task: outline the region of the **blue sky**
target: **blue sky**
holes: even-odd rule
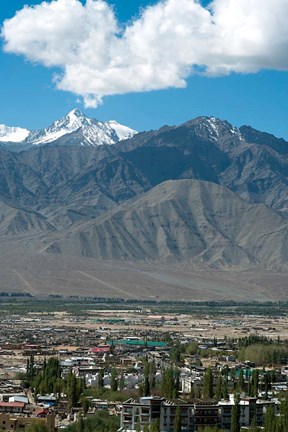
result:
[[[103,97],[103,104],[95,108],[85,108],[81,98],[70,91],[58,90],[52,80],[53,74],[61,70],[55,66],[49,67],[30,61],[29,56],[3,52],[3,44],[0,53],[0,123],[25,127],[32,129],[41,128],[46,126],[75,107],[80,108],[89,116],[102,120],[114,119],[137,130],[146,130],[160,127],[165,124],[177,124],[201,115],[215,116],[229,121],[236,126],[246,124],[288,139],[288,106],[288,75],[284,66],[280,72],[273,66],[271,71],[264,67],[255,73],[246,70],[242,73],[232,70],[226,75],[216,73],[209,76],[195,74],[185,77],[186,87],[182,88],[172,85],[166,88],[147,91],[138,90],[129,91],[129,87],[121,94]],[[113,5],[120,25],[138,19],[141,9],[157,3],[156,1],[138,0],[110,0],[109,3]],[[2,0],[0,11],[1,27],[4,20],[12,18],[17,10],[21,9],[25,4],[36,5],[40,1]]]

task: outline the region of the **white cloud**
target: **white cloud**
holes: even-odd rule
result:
[[[288,0],[215,0],[210,3],[209,9],[205,8],[196,0],[164,0],[143,10],[140,16],[123,29],[117,21],[112,7],[103,0],[87,0],[84,6],[79,0],[55,0],[30,7],[26,6],[11,19],[4,22],[2,29],[5,51],[25,56],[30,61],[40,63],[48,67],[59,67],[63,72],[55,78],[57,87],[83,97],[85,105],[92,107],[101,103],[103,96],[186,86],[186,78],[198,70],[197,65],[208,75],[217,76],[233,72],[250,73],[265,68],[281,70],[288,70]]]

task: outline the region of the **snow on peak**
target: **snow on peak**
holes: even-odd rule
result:
[[[24,141],[28,136],[30,132],[29,130],[23,128],[17,127],[9,127],[3,124],[0,124],[0,142],[14,142],[16,143]]]
[[[137,134],[137,131],[134,130],[113,120],[109,121],[106,123],[114,130],[118,137],[120,141],[123,140],[130,138],[136,134]]]
[[[5,142],[10,141],[22,143],[28,148],[34,145],[43,145],[55,142],[61,138],[61,143],[65,145],[71,143],[75,144],[96,146],[105,144],[106,145],[114,144],[117,142],[131,137],[138,132],[113,120],[104,122],[89,118],[82,112],[78,109],[74,109],[63,117],[53,122],[49,127],[31,132],[25,129],[17,128],[10,128],[0,124],[0,141]]]
[[[73,109],[75,110],[70,111],[66,116],[59,120],[60,122],[62,121],[67,124],[67,123],[71,125],[75,125],[75,127],[79,126],[80,127],[81,125],[89,123],[90,119],[83,113],[78,109]]]
[[[80,110],[75,108],[76,109],[71,110],[66,116],[67,117],[71,117],[69,118],[74,117],[74,118],[81,117],[85,117],[84,113]]]
[[[85,126],[89,126],[91,124],[92,120],[87,117],[78,109],[74,109],[65,116],[54,122],[47,128],[38,131],[32,132],[29,138],[29,142],[36,144],[47,144],[56,140],[60,138],[65,135],[72,133]]]
[[[211,138],[215,139],[216,140],[224,133],[228,133],[233,135],[234,137],[240,139],[238,140],[243,140],[243,138],[240,131],[237,127],[233,126],[229,123],[227,121],[223,121],[218,119],[214,117],[210,117],[206,119],[206,123],[207,123]]]
[[[121,125],[115,121],[102,122],[95,119],[88,118],[85,114],[78,109],[74,109],[67,114],[67,115],[52,123],[48,128],[37,131],[31,133],[28,139],[31,144],[38,145],[48,144],[66,136],[65,141],[69,142],[69,135],[74,132],[77,132],[78,136],[79,145],[90,145],[94,146],[106,144],[107,145],[114,144],[119,141],[130,137],[136,134],[137,132],[125,126]],[[74,145],[76,140],[72,140]]]
[[[214,117],[209,117],[211,118],[207,118],[207,122],[209,125],[211,129],[213,135],[216,135],[217,138],[219,136],[219,132],[217,123],[217,119]]]

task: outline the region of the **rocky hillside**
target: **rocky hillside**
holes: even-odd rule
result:
[[[85,223],[76,224],[61,233],[57,233],[45,239],[43,248],[50,253],[80,255],[101,259],[118,260],[162,261],[166,262],[185,261],[219,267],[260,265],[271,266],[287,265],[288,255],[288,222],[279,215],[262,204],[251,205],[240,198],[228,189],[210,182],[191,180],[175,180],[165,182],[157,186],[139,198],[121,206],[99,218]]]
[[[24,147],[19,141],[16,148],[7,143],[0,147],[0,234],[5,241],[11,237],[33,235],[33,243],[43,252],[122,260],[182,261],[219,267],[234,266],[286,266],[286,239],[288,188],[288,143],[269,134],[257,131],[246,125],[238,129],[227,122],[215,118],[201,117],[177,126],[165,126],[158,130],[135,134],[131,129],[109,122],[109,130],[115,139],[114,144],[101,142],[94,128],[96,123],[76,111],[61,119],[37,135],[29,134]],[[2,133],[18,133],[17,129],[6,132],[2,129]],[[99,145],[89,145],[89,139]],[[118,139],[111,132],[113,127]]]

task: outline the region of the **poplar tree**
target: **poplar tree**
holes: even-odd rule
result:
[[[276,426],[274,410],[272,406],[269,406],[266,412],[265,419],[264,428],[264,432],[275,432],[276,430]]]
[[[280,410],[282,419],[283,429],[284,431],[288,431],[288,389],[285,394],[285,398],[283,400],[281,404],[281,406]]]
[[[205,373],[204,378],[204,383],[203,394],[204,398],[208,399],[212,399],[213,397],[213,376],[211,367],[208,367]]]
[[[244,369],[240,368],[239,373],[239,375],[237,387],[237,391],[240,392],[244,390],[244,377],[243,370]]]
[[[193,399],[195,398],[195,389],[194,384],[195,383],[191,382],[190,394],[190,398]]]
[[[257,426],[257,423],[256,416],[254,416],[251,423],[249,430],[249,432],[258,432],[259,430]]]
[[[119,390],[122,391],[123,391],[125,387],[125,384],[124,373],[122,369],[119,382]]]
[[[180,406],[177,406],[176,410],[175,415],[174,423],[173,432],[181,432],[181,410]]]
[[[150,432],[160,432],[160,423],[159,419],[155,419],[157,420],[153,420],[150,427]]]
[[[215,395],[216,399],[217,400],[219,401],[221,399],[222,395],[222,376],[220,372],[217,379]]]
[[[105,387],[104,386],[104,369],[100,369],[99,373],[98,374],[98,386],[101,388]]]
[[[78,416],[77,428],[77,432],[84,432],[84,420],[82,415],[81,412]]]
[[[170,352],[170,359],[172,363],[178,364],[181,360],[181,345],[179,341],[178,341],[171,347]]]
[[[70,408],[76,406],[78,400],[77,393],[77,380],[74,374],[72,372],[70,377],[69,396],[69,402]]]
[[[161,389],[161,394],[163,397],[170,398],[174,398],[178,396],[179,386],[179,374],[178,370],[173,368],[174,367],[170,367],[162,370]]]
[[[228,391],[228,381],[227,377],[224,377],[224,379],[222,385],[222,395],[223,399],[228,399],[229,396]]]
[[[155,388],[156,384],[155,373],[156,375],[156,363],[154,357],[153,359],[150,363],[149,368],[149,376],[150,388],[151,390]]]
[[[118,387],[117,372],[115,368],[113,368],[111,372],[111,390],[113,391],[117,391]]]
[[[240,432],[240,399],[238,393],[236,396],[235,394],[234,405],[232,408],[231,419],[231,432]]]
[[[149,380],[150,374],[149,365],[148,361],[145,361],[144,370],[144,375],[143,392],[142,390],[143,396],[149,396],[150,394],[150,378]]]
[[[258,397],[258,386],[259,374],[258,370],[254,369],[252,373],[251,383],[250,388],[250,396]]]

